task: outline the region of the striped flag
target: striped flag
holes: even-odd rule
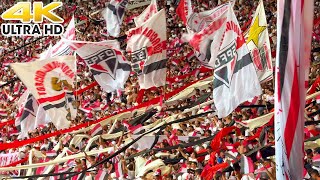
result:
[[[97,135],[101,135],[103,132],[103,131],[102,127],[100,123],[98,123],[91,129],[90,133],[92,137]]]
[[[261,82],[264,81],[270,77],[270,75],[272,79],[273,70],[272,69],[272,64],[270,44],[266,18],[264,6],[262,0],[260,0],[260,2],[257,8],[250,26],[247,36],[247,45],[251,54],[259,79]]]
[[[100,169],[96,175],[95,178],[97,180],[104,180],[108,178],[108,174],[106,169]]]
[[[241,168],[241,172],[242,174],[246,174],[253,173],[255,169],[254,170],[254,165],[252,160],[251,158],[244,155],[241,156],[240,164]]]
[[[1,108],[0,109],[0,117],[7,117],[7,115],[8,115],[6,110]]]
[[[311,36],[313,25],[313,0],[278,0],[277,9],[277,48],[276,67],[275,90],[275,137],[276,141],[275,146],[276,153],[275,154],[277,167],[276,170],[276,179],[294,179],[298,180],[303,179],[303,162],[304,154],[303,150],[304,132],[304,119],[305,97],[305,82],[310,63]]]
[[[131,67],[129,63],[124,56],[120,50],[120,46],[118,41],[114,40],[99,42],[91,43],[93,42],[75,41],[69,42],[71,46],[75,49],[76,53],[85,61],[98,84],[101,86],[104,91],[108,92],[112,92],[119,89],[123,89],[125,83],[130,75]]]
[[[166,73],[166,65],[167,61],[166,52],[166,43],[167,39],[166,26],[166,21],[165,10],[163,9],[154,15],[141,26],[136,28],[130,29],[128,33],[127,52],[131,53],[132,61],[131,65],[133,70],[138,74],[138,81],[141,89],[147,89],[153,87],[157,87],[165,85]]]
[[[218,11],[216,19],[201,31],[189,37],[189,44],[197,51],[206,56],[206,62],[203,61],[203,63],[214,69],[213,96],[214,101],[217,111],[219,117],[225,117],[231,113],[238,105],[252,98],[261,94],[261,88],[249,51],[245,42],[238,22],[230,4],[227,9],[222,7]]]
[[[122,23],[125,12],[125,10],[128,4],[128,0],[111,0],[107,7],[107,8],[102,11],[102,14],[107,23],[107,30],[110,35],[114,37],[118,37],[120,34],[120,27]]]
[[[15,63],[11,64],[11,66],[17,75],[27,88],[39,104],[39,106],[41,105],[45,111],[50,116],[51,122],[55,125],[57,129],[61,129],[69,127],[70,122],[68,121],[66,117],[68,113],[66,107],[66,94],[65,89],[72,89],[73,87],[76,69],[76,60],[74,56],[63,56],[59,57],[50,58],[45,60],[25,63]]]
[[[50,150],[46,151],[46,155],[45,153],[46,157],[47,157],[51,159],[56,157],[57,156],[57,152],[54,150]]]

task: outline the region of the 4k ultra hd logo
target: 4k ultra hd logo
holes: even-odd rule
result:
[[[32,4],[29,2],[19,2],[9,9],[4,12],[0,17],[5,20],[15,21],[19,21],[22,23],[5,23],[1,24],[1,31],[2,35],[7,36],[58,36],[62,35],[63,31],[63,27],[61,24],[64,20],[52,11],[62,6],[62,2],[53,2],[45,6],[44,7],[42,2],[35,2]],[[48,24],[44,23],[40,25],[38,24],[43,22],[45,17],[50,23]]]

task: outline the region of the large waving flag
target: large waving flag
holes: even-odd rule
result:
[[[98,42],[97,43],[76,41],[70,42],[73,47],[76,47],[75,51],[80,57],[84,59],[95,79],[98,83],[103,89],[104,91],[108,92],[112,92],[119,89],[123,89],[124,85],[128,78],[130,74],[131,68],[129,62],[125,58],[120,50],[118,41],[114,40]]]
[[[132,68],[138,75],[140,87],[142,89],[147,89],[151,87],[157,87],[165,85],[166,73],[166,64],[167,60],[166,55],[166,22],[165,11],[161,10],[144,23],[142,26],[135,28],[131,29],[128,33],[127,52],[131,53],[132,61],[131,59]]]
[[[45,124],[51,121],[50,117],[43,108],[43,104],[39,104],[30,92],[27,89],[19,99],[20,103],[18,104],[19,108],[19,114],[16,118],[15,125],[20,132],[19,138],[27,137],[28,133],[27,132],[34,129],[40,125]],[[50,45],[48,49],[42,53],[40,55],[39,61],[49,58],[57,56],[67,55],[71,55],[73,52],[68,44],[63,40],[59,40],[54,46]],[[75,22],[73,16],[67,27],[65,32],[62,36],[63,39],[74,40],[76,39],[75,28]],[[66,106],[71,115],[71,118],[75,119],[77,112],[76,108],[72,104],[75,98],[72,94],[66,92]]]
[[[191,0],[180,0],[179,4],[176,10],[176,12],[177,14],[184,23],[185,25],[187,24],[187,20],[193,12]]]
[[[122,23],[126,8],[128,4],[128,0],[111,0],[106,9],[103,10],[102,13],[103,16],[106,21],[107,25],[107,30],[110,35],[114,37],[118,37],[120,33],[120,27]]]
[[[74,56],[61,56],[57,57],[51,58],[44,60],[25,63],[14,63],[10,65],[20,79],[25,85],[37,101],[43,108],[50,117],[53,123],[57,129],[61,129],[69,127],[70,123],[66,117],[68,113],[66,107],[66,90],[72,90],[76,71],[76,60]]]
[[[305,98],[305,74],[308,70],[310,65],[310,58],[311,40],[313,25],[313,11],[314,0],[308,0],[302,1],[300,0],[277,0],[277,49],[276,65],[275,88],[275,137],[276,141],[275,146],[276,153],[275,154],[277,167],[276,170],[276,179],[289,179],[298,180],[303,179],[304,160],[303,142],[304,144]]]
[[[151,0],[151,2],[149,6],[138,16],[134,18],[134,21],[137,27],[140,26],[156,13],[158,12],[158,8],[156,0]]]
[[[231,113],[238,105],[261,94],[261,89],[259,81],[246,44],[237,20],[231,6],[229,6],[227,11],[217,18],[207,27],[192,37],[190,44],[198,51],[207,55],[207,59],[210,59],[209,64],[214,67],[213,96],[214,101],[217,111],[219,117],[225,117]]]
[[[247,45],[251,54],[253,61],[257,71],[258,76],[260,81],[263,81],[271,79],[273,74],[271,53],[269,37],[268,33],[266,17],[263,2],[264,1],[260,0],[260,2],[257,8],[247,35]]]
[[[228,8],[232,5],[228,2],[227,4],[223,4],[217,7],[212,10],[199,13],[193,13],[188,20],[187,24],[188,30],[188,34],[184,34],[182,38],[184,41],[188,41],[190,45],[194,48],[195,53],[200,62],[205,66],[212,69],[214,68],[215,57],[216,57],[219,50],[220,44],[211,42],[220,42],[222,38],[224,31],[222,30],[226,24]]]

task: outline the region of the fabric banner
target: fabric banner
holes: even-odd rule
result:
[[[130,29],[128,33],[127,52],[131,53],[132,61],[132,68],[138,75],[138,80],[140,85],[140,89],[147,89],[151,87],[157,87],[165,85],[166,71],[166,39],[167,41],[166,32],[166,22],[165,11],[163,9],[154,15],[141,26],[136,28]]]
[[[14,162],[17,162],[19,159],[19,154],[17,151],[16,153],[2,154],[0,154],[0,167],[3,167],[8,165]]]
[[[140,26],[156,13],[158,12],[158,8],[156,0],[151,0],[151,2],[149,6],[137,17],[134,18],[134,21],[136,25],[136,27],[139,27]]]
[[[217,31],[223,31],[223,39],[220,41],[212,41],[212,44],[221,44],[218,51],[217,56],[211,58],[215,59],[213,89],[213,97],[219,118],[225,117],[231,113],[238,105],[261,94],[261,87],[247,47],[243,37],[237,20],[231,6],[229,6],[227,17],[227,21],[223,27]]]
[[[229,3],[221,5],[210,11],[206,11],[201,13],[193,13],[188,20],[188,24],[187,26],[189,30],[188,34],[184,34],[182,38],[183,40],[188,42],[194,49],[196,55],[199,60],[203,65],[212,69],[215,67],[215,61],[219,50],[220,44],[216,42],[221,42],[224,34],[224,29],[226,25],[227,15],[228,9],[231,5]]]
[[[303,151],[305,111],[305,83],[306,79],[305,74],[307,74],[310,64],[310,58],[311,40],[313,25],[313,0],[304,1],[296,0],[279,0],[277,4],[278,9],[277,14],[277,48],[275,86],[275,146],[276,152],[275,154],[277,167],[276,170],[276,179],[303,179],[304,151]]]
[[[44,125],[49,123],[50,121],[51,120],[45,117],[46,115],[42,107],[39,114],[38,112],[37,114],[37,109],[39,113],[39,104],[32,94],[30,94],[28,90],[24,92],[29,95],[28,96],[26,100],[26,101],[23,106],[24,106],[21,112],[20,116],[17,117],[18,121],[16,124],[17,129],[20,131],[19,138],[29,137],[28,136],[28,132],[35,129],[41,125]]]
[[[61,129],[69,127],[70,122],[68,121],[66,117],[68,113],[66,107],[66,94],[65,89],[72,90],[73,88],[74,81],[76,69],[76,60],[74,56],[61,56],[59,57],[51,58],[44,60],[25,63],[17,63],[11,64],[11,66],[20,79],[30,91],[34,97],[43,108],[50,117],[57,129]]]
[[[107,23],[107,30],[110,35],[114,37],[118,37],[120,34],[120,27],[122,23],[125,12],[125,10],[128,4],[128,0],[111,0],[107,7],[107,8],[102,11],[102,14]]]
[[[185,25],[187,24],[187,20],[193,12],[191,0],[180,0],[179,4],[176,10],[176,12],[177,14],[184,23]]]
[[[264,6],[262,0],[260,0],[260,2],[253,17],[251,25],[249,29],[248,34],[245,35],[247,40],[247,45],[251,54],[252,59],[256,69],[258,77],[261,82],[271,78],[272,77],[273,71],[271,53],[269,37],[266,18]]]
[[[71,42],[71,46],[76,47],[75,51],[85,62],[88,66],[95,79],[98,83],[103,89],[104,91],[109,92],[113,92],[116,90],[123,89],[124,85],[128,78],[130,74],[131,68],[129,63],[124,56],[120,50],[120,46],[118,42],[114,40],[106,41],[94,43],[86,42],[75,41]]]
[[[42,104],[39,104],[33,96],[29,91],[25,91],[23,95],[20,97],[18,105],[19,109],[18,117],[17,115],[16,119],[15,124],[19,131],[20,131],[19,138],[23,138],[28,136],[28,131],[32,130],[42,124],[46,124],[51,121],[49,115],[45,111]],[[71,55],[72,51],[69,45],[62,40],[61,40],[54,45],[55,46],[50,45],[48,49],[42,53],[40,55],[39,61],[52,57],[64,55]],[[65,32],[61,38],[72,40],[76,39],[74,18],[73,16],[67,27]],[[75,119],[76,109],[72,107],[71,102],[67,101],[67,105],[72,113],[72,117]],[[69,97],[65,97],[70,100],[75,98],[69,95]]]

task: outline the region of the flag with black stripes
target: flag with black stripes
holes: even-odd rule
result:
[[[40,125],[43,125],[48,123],[48,119],[43,116],[39,116],[39,118],[36,118],[37,114],[38,113],[36,113],[39,107],[39,104],[33,96],[32,93],[31,95],[27,89],[22,95],[19,100],[17,104],[19,108],[19,110],[15,121],[15,125],[20,133],[19,134],[19,139],[22,138],[28,137],[28,132],[35,129]]]
[[[68,112],[66,108],[66,91],[72,91],[76,72],[76,60],[74,56],[58,56],[60,57],[49,58],[45,60],[23,63],[14,63],[10,65],[19,78],[24,84],[36,100],[43,108],[50,118],[52,123],[54,124],[57,129],[61,129],[69,127],[70,123],[67,119]]]
[[[107,30],[110,35],[114,37],[118,37],[120,33],[120,28],[122,23],[126,8],[128,4],[128,0],[111,0],[107,6],[102,12],[102,14],[107,23]]]
[[[157,87],[165,85],[166,73],[166,64],[167,60],[166,53],[166,21],[165,10],[163,9],[156,13],[143,24],[140,26],[129,30],[128,35],[127,50],[131,55],[131,64],[132,68],[138,75],[138,79],[141,89],[147,89],[151,87]]]
[[[121,52],[119,42],[115,40],[109,40],[111,41],[95,42],[96,43],[80,41],[70,42],[71,46],[75,49],[76,53],[85,61],[98,84],[102,87],[104,91],[109,92],[113,92],[119,89],[123,89],[125,83],[130,75],[131,67],[129,63]]]
[[[226,18],[226,23],[219,29],[216,31],[222,31],[223,36],[220,41],[211,41],[215,44],[220,44],[216,56],[211,58],[215,58],[214,68],[213,97],[219,118],[226,117],[240,104],[261,94],[261,87],[247,46],[244,39],[238,22],[231,5],[229,6]]]
[[[277,167],[276,170],[276,179],[289,179],[298,180],[303,179],[304,156],[304,133],[305,111],[305,105],[306,93],[305,84],[308,80],[310,62],[311,40],[313,27],[314,5],[314,0],[277,0],[277,48],[275,82],[275,131],[275,155]]]

